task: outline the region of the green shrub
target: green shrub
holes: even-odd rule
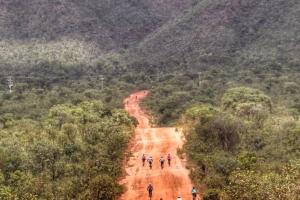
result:
[[[218,190],[210,189],[206,191],[203,197],[203,200],[220,200],[219,192]]]
[[[300,189],[299,188],[300,173],[299,166],[299,161],[295,161],[285,166],[278,172],[265,172],[267,173],[245,170],[247,171],[242,171],[238,170],[231,174],[229,178],[229,185],[225,188],[226,195],[228,195],[227,199],[246,200],[262,200],[266,199],[271,200],[287,200],[285,199],[293,200],[297,200],[299,196]]]
[[[270,112],[272,109],[272,104],[271,99],[262,92],[258,90],[250,88],[244,87],[236,87],[238,88],[233,88],[226,91],[222,98],[221,104],[224,110],[229,110],[241,116],[252,117],[257,117],[257,115],[259,115],[264,112]]]
[[[85,199],[92,200],[96,199],[99,200],[112,200],[116,199],[114,197],[118,195],[122,191],[120,186],[119,186],[117,182],[110,177],[106,175],[102,175],[94,178],[90,181],[88,186],[88,190],[85,197],[87,198]]]

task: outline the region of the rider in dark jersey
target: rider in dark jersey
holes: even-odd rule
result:
[[[160,161],[161,169],[163,169],[165,160],[163,157],[164,156],[162,156],[159,161]]]
[[[168,163],[169,167],[171,164],[171,155],[169,153],[167,157]]]
[[[152,166],[153,160],[152,156],[149,156],[147,160],[147,161],[149,165],[150,169],[152,169]]]
[[[142,160],[143,166],[145,165],[146,157],[144,153],[142,156]]]
[[[153,187],[151,183],[150,183],[147,188],[148,193],[150,200],[152,197]]]

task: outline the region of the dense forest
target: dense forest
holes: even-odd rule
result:
[[[290,113],[285,110],[274,105],[269,97],[259,90],[243,87],[238,87],[227,90],[224,94],[221,99],[220,105],[213,106],[208,104],[201,104],[190,107],[185,113],[182,118],[183,125],[187,127],[186,132],[188,139],[185,148],[186,151],[193,161],[191,165],[192,173],[191,177],[196,181],[202,180],[198,184],[204,183],[209,188],[206,192],[205,199],[299,199],[299,141],[299,119],[298,114]]]
[[[93,101],[83,102],[76,106],[69,104],[59,104],[51,108],[47,114],[37,121],[29,119],[24,119],[17,120],[10,118],[4,118],[4,128],[1,132],[1,185],[0,195],[1,199],[109,199],[121,192],[121,188],[116,181],[121,172],[120,164],[122,156],[122,152],[132,134],[132,129],[134,122],[125,112],[117,109],[111,110],[105,107],[101,102]]]
[[[154,116],[153,123],[160,125],[174,125],[183,128],[187,143],[178,153],[187,156],[192,181],[200,188],[205,200],[258,200],[263,199],[298,200],[300,196],[300,120],[300,2],[296,0],[166,0],[139,1],[135,0],[76,1],[0,0],[0,199],[8,200],[19,199],[91,199],[108,200],[116,199],[124,189],[118,181],[122,174],[122,164],[128,143],[132,137],[136,123],[123,109],[122,100],[133,91],[148,89],[151,94],[141,103]],[[8,87],[8,77],[12,77],[13,85],[11,94]]]

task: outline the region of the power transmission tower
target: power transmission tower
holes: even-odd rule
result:
[[[105,89],[104,88],[104,80],[105,80],[103,75],[100,75],[101,86],[101,90]]]
[[[12,76],[8,76],[7,78],[9,90],[10,93],[12,93],[12,89],[14,85],[13,81]]]

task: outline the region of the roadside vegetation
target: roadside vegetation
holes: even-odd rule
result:
[[[27,199],[29,200],[38,199],[113,199],[123,190],[117,181],[122,172],[121,163],[124,154],[123,152],[133,132],[135,121],[131,118],[123,110],[107,108],[101,101],[83,101],[77,105],[67,104],[58,104],[50,108],[45,115],[42,115],[40,120],[35,120],[27,118],[16,119],[7,115],[1,118],[2,126],[0,132],[0,199]]]
[[[131,91],[137,89],[134,85],[115,78],[104,70],[108,67],[113,67],[108,59],[97,65],[102,73],[89,74],[86,64],[76,65],[67,65],[63,62],[42,62],[32,65],[18,66],[19,74],[13,76],[14,85],[12,94],[8,90],[6,76],[1,76],[0,111],[0,199],[8,200],[21,199],[27,200],[42,199],[95,199],[112,200],[122,193],[123,189],[118,182],[122,172],[122,164],[128,143],[132,135],[136,122],[122,108],[122,101]],[[15,69],[2,67],[3,74],[9,74]],[[103,89],[101,76],[103,79]]]
[[[300,162],[299,158],[300,154],[299,144],[300,144],[299,120],[288,113],[284,113],[271,103],[271,99],[260,91],[255,89],[241,87],[228,89],[224,94],[220,103],[214,106],[207,104],[201,104],[193,106],[186,110],[181,122],[185,129],[185,133],[187,138],[187,142],[184,148],[191,161],[191,176],[196,183],[205,187],[204,200],[233,199],[275,199],[290,199],[295,200],[299,198]]]
[[[299,167],[300,146],[299,95],[299,73],[297,69],[284,69],[275,67],[267,69],[260,69],[256,68],[244,70],[224,69],[210,69],[202,72],[200,80],[197,74],[184,73],[162,78],[160,84],[152,89],[149,98],[142,103],[155,115],[156,123],[163,125],[176,125],[184,127],[187,142],[183,149],[188,158],[191,177],[203,192],[205,200],[254,199],[289,199],[298,200],[299,192],[300,168]]]

